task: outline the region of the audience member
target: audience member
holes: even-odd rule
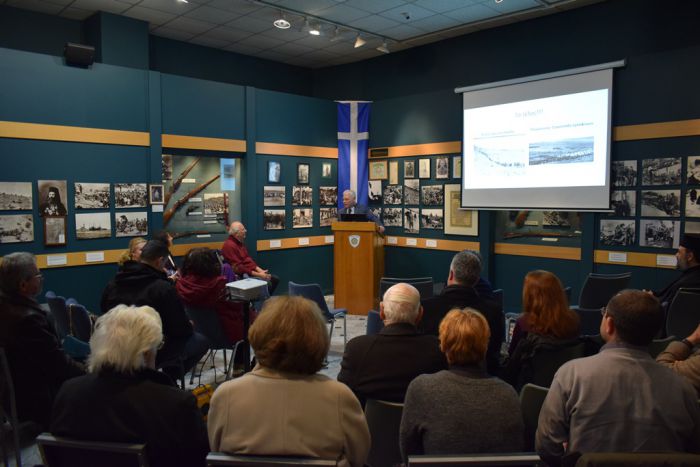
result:
[[[422,301],[425,312],[419,328],[423,333],[437,336],[440,322],[447,312],[454,308],[463,308],[468,307],[476,309],[484,315],[490,327],[490,339],[486,359],[487,369],[490,374],[494,375],[498,374],[500,351],[504,336],[504,317],[501,307],[497,302],[483,297],[476,291],[475,286],[480,281],[481,267],[481,260],[475,252],[466,250],[458,253],[454,256],[451,262],[446,286],[440,294]]]
[[[416,327],[424,313],[420,303],[420,294],[412,285],[400,283],[388,288],[380,305],[380,316],[386,326],[376,335],[364,335],[353,338],[347,343],[341,364],[338,380],[346,384],[356,395],[363,405],[368,398],[397,402],[403,402],[408,385],[417,376],[424,373],[433,373],[447,368],[447,362],[439,347],[439,342],[436,336],[421,334]]]
[[[694,387],[700,396],[700,348],[697,347],[700,343],[700,324],[692,334],[681,341],[670,342],[666,349],[657,356],[657,362],[672,369],[672,370],[686,378]]]
[[[241,454],[302,456],[338,459],[338,465],[363,466],[369,451],[370,437],[366,421],[359,403],[346,386],[317,373],[322,368],[330,343],[326,325],[316,304],[304,298],[283,296],[269,299],[250,330],[249,337],[258,362],[253,371],[239,378],[223,383],[215,392],[212,399],[208,419],[209,438],[212,450]]]
[[[676,253],[677,267],[682,273],[679,277],[663,289],[653,292],[654,296],[658,297],[662,304],[670,305],[678,290],[683,287],[690,288],[700,288],[700,234],[691,234],[687,233],[682,236],[679,247]]]
[[[167,258],[163,262],[162,268],[169,280],[176,282],[179,278],[179,270],[172,256],[169,251]],[[166,245],[169,250],[173,247],[173,237],[167,230],[161,230],[154,234],[152,239],[160,241]]]
[[[606,343],[598,355],[569,361],[558,370],[540,413],[536,438],[536,449],[540,456],[551,465],[558,465],[566,452],[618,452],[677,451],[698,452],[700,448],[700,411],[695,390],[683,378],[655,362],[648,353],[647,347],[657,332],[663,320],[663,313],[656,298],[644,292],[636,290],[624,290],[610,300],[604,311],[600,328],[602,337]]]
[[[57,339],[56,331],[50,323],[46,312],[34,298],[42,292],[43,278],[37,267],[34,255],[26,252],[16,252],[5,255],[0,262],[0,347],[4,348],[13,382],[18,417],[20,421],[33,421],[44,429],[48,427],[51,405],[62,383],[66,380],[84,373],[83,367],[68,357],[63,351]]]
[[[159,240],[150,240],[143,248],[139,262],[127,262],[103,291],[101,302],[101,313],[106,313],[118,304],[151,306],[158,312],[162,320],[165,344],[158,352],[156,361],[159,368],[164,361],[169,361],[180,357],[187,372],[207,352],[209,343],[205,337],[194,332],[175,287],[163,271],[163,264],[169,255],[168,247]]]
[[[523,449],[524,426],[518,396],[512,387],[499,379],[488,375],[482,364],[486,355],[489,339],[489,326],[482,314],[470,308],[451,310],[441,322],[439,331],[440,347],[447,357],[450,368],[431,375],[420,375],[410,383],[406,396],[400,431],[400,447],[405,461],[409,455],[432,454],[458,454],[496,452],[515,452]]]
[[[127,250],[119,257],[118,264],[121,268],[127,261],[140,261],[141,252],[147,241],[147,240],[141,237],[135,237],[130,240]]]
[[[244,242],[246,237],[247,231],[244,225],[238,221],[233,221],[229,228],[229,236],[225,241],[221,250],[222,254],[226,260],[233,268],[235,273],[241,275],[246,274],[251,277],[267,281],[269,295],[273,294],[279,282],[279,277],[273,274],[257,265],[250,256]]]
[[[154,309],[148,306],[136,307],[119,305],[97,320],[94,334],[90,341],[89,374],[66,382],[62,387],[54,404],[50,429],[52,434],[82,440],[130,443],[145,443],[149,466],[203,466],[209,449],[205,424],[191,392],[180,390],[166,374],[154,370],[157,350],[163,339],[161,319]]]

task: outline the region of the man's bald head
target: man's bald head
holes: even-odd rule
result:
[[[420,295],[419,291],[411,285],[406,283],[398,283],[389,288],[384,294],[381,306],[384,317],[385,324],[404,323],[416,324],[421,316]]]

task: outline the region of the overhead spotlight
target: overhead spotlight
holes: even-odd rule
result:
[[[339,28],[340,27],[336,26],[335,27],[332,37],[330,38],[330,42],[334,42],[340,40],[341,38]]]
[[[495,0],[495,3],[498,4],[502,3],[503,0]]]
[[[180,3],[184,3],[186,4],[190,2],[187,0],[176,0]]]
[[[286,19],[284,13],[280,10],[279,18],[274,21],[274,26],[280,29],[289,29],[291,26],[290,22]]]
[[[320,36],[321,34],[321,29],[319,24],[318,23],[314,23],[316,24],[310,25],[308,30],[309,34],[316,36]]]
[[[367,43],[366,42],[361,36],[360,33],[358,33],[354,44],[354,48],[358,48],[363,46]]]
[[[376,48],[376,50],[386,54],[390,53],[390,52],[387,45],[387,40],[385,39],[382,44],[382,45]]]

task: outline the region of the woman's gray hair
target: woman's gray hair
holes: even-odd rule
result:
[[[97,319],[94,332],[90,340],[91,353],[88,359],[88,368],[91,373],[95,373],[105,368],[112,368],[121,373],[131,373],[145,366],[144,353],[150,350],[155,352],[163,338],[161,317],[151,306],[144,306],[138,307],[121,304],[115,307]]]
[[[21,282],[29,280],[36,274],[36,260],[33,254],[26,252],[15,252],[4,256],[0,262],[0,288],[4,293],[14,294],[19,292]]]

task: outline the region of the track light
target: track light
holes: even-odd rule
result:
[[[382,44],[382,45],[376,48],[376,50],[386,54],[390,53],[390,52],[387,45],[387,40],[385,39]]]
[[[316,23],[312,25],[310,23],[308,31],[309,33],[310,34],[316,36],[320,36],[321,34],[320,24]]]
[[[358,48],[363,46],[367,43],[366,42],[361,36],[360,33],[358,33],[354,44],[354,48]]]
[[[284,13],[280,10],[279,14],[279,18],[274,21],[274,26],[280,29],[289,29],[291,26],[290,22],[286,19]]]

